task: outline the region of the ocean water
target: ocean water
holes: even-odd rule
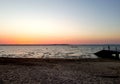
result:
[[[42,59],[49,58],[59,58],[72,59],[87,58],[99,58],[95,55],[94,54],[94,53],[103,49],[103,48],[106,49],[107,49],[107,45],[72,45],[64,46],[57,45],[53,46],[0,46],[0,57],[4,57],[19,58],[44,58]],[[119,51],[120,49],[120,45],[111,45],[111,49],[113,50],[116,49],[116,46]]]

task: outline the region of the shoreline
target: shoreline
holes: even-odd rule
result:
[[[56,58],[12,58],[4,57],[0,57],[0,64],[15,64],[15,65],[19,64],[23,65],[24,64],[38,64],[40,62],[57,63],[58,62],[64,63],[71,62],[120,62],[119,60],[113,59],[109,59],[105,58],[107,59],[99,58],[86,58],[74,59],[70,59]]]

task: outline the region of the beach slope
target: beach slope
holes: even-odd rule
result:
[[[26,58],[0,58],[0,84],[119,84],[120,80],[120,64],[119,60],[105,59],[44,59]]]

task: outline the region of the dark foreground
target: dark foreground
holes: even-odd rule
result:
[[[0,58],[0,84],[119,84],[120,82],[120,62],[119,60],[101,59],[81,59],[77,60],[73,59],[42,59],[24,58]]]

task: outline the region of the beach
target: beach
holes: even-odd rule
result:
[[[120,64],[119,60],[105,59],[45,59],[27,58],[0,58],[0,84],[119,84],[120,80]]]
[[[120,84],[120,0],[0,0],[0,84]]]

